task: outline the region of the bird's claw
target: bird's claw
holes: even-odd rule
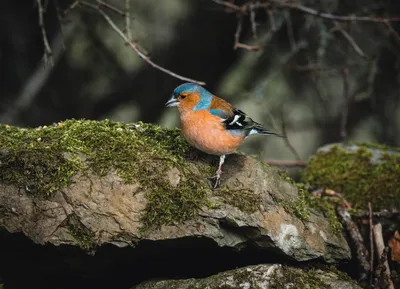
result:
[[[208,179],[213,180],[215,179],[215,184],[214,182],[213,189],[214,189],[218,188],[220,185],[220,175],[217,174],[213,176],[208,178]]]

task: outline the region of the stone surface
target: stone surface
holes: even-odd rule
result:
[[[362,289],[354,281],[350,281],[346,276],[327,270],[327,271],[315,269],[305,271],[297,268],[287,267],[277,264],[265,264],[245,267],[217,274],[206,278],[198,279],[169,280],[153,281],[145,282],[133,288],[136,289],[168,289],[172,288],[177,289],[235,289],[240,288],[245,289],[258,288],[262,289],[275,288],[321,288],[344,289]]]
[[[307,220],[300,220],[281,206],[281,202],[295,202],[298,198],[297,188],[280,177],[275,170],[254,159],[238,155],[232,155],[228,157],[223,176],[223,185],[233,190],[240,188],[240,192],[249,192],[257,197],[257,204],[250,204],[255,207],[253,212],[243,211],[233,204],[220,197],[221,191],[208,190],[208,200],[214,205],[203,207],[198,216],[181,224],[170,225],[141,232],[141,218],[147,202],[147,192],[136,183],[127,184],[111,170],[105,177],[79,174],[74,177],[72,185],[57,192],[48,198],[31,197],[27,191],[11,186],[0,184],[0,199],[1,211],[0,226],[11,232],[21,232],[36,243],[43,244],[48,243],[56,245],[80,245],[84,247],[95,247],[109,243],[123,247],[132,245],[140,240],[163,241],[191,237],[209,239],[219,246],[241,249],[251,245],[271,250],[297,261],[304,261],[322,258],[329,262],[350,258],[350,250],[342,235],[333,233],[328,220],[319,214],[312,212]],[[171,185],[177,186],[181,180],[179,168],[174,168],[165,174],[165,178],[170,179]]]

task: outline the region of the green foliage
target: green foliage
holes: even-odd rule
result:
[[[311,158],[302,176],[304,182],[315,187],[331,189],[343,194],[348,201],[352,204],[354,209],[365,209],[369,200],[376,209],[383,208],[400,207],[400,154],[394,153],[397,149],[390,149],[383,146],[371,145],[357,145],[356,149],[351,151],[335,146],[326,152],[319,152]],[[376,151],[379,147],[380,151]]]

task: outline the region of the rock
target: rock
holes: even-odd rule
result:
[[[343,194],[346,199],[352,204],[353,208],[365,210],[369,201],[372,203],[375,209],[400,208],[400,148],[392,148],[377,144],[344,144],[338,143],[324,146],[319,149],[315,155],[311,157],[303,173],[302,178],[304,182],[319,188],[328,188]]]
[[[133,288],[136,289],[168,289],[172,288],[177,289],[221,289],[219,288],[229,289],[244,288],[242,289],[260,288],[264,289],[273,288],[324,288],[347,289],[362,289],[357,284],[344,274],[326,270],[315,269],[303,270],[296,268],[284,266],[277,264],[267,264],[263,265],[249,266],[217,274],[206,278],[200,279],[166,280],[145,282]]]
[[[198,258],[208,263],[212,255],[221,257],[211,262],[216,264],[198,264],[202,268],[210,268],[210,273],[255,261],[270,262],[275,259],[294,261],[324,260],[329,263],[350,259],[350,250],[341,232],[333,230],[330,221],[319,212],[308,208],[295,185],[289,182],[274,169],[252,158],[235,154],[227,157],[222,178],[222,187],[211,191],[207,178],[214,173],[218,158],[192,151],[176,130],[164,130],[155,126],[144,124],[126,125],[108,121],[66,121],[62,126],[23,130],[10,127],[0,127],[0,230],[12,233],[8,246],[13,243],[12,238],[19,232],[37,244],[67,248],[75,247],[91,253],[102,252],[96,259],[79,258],[73,262],[72,271],[78,263],[80,272],[102,275],[117,265],[127,261],[130,267],[144,271],[146,259],[157,258],[161,267],[168,263],[169,258],[180,258],[187,268],[196,268],[184,262],[193,262],[190,254],[198,254]],[[22,263],[11,253],[21,251],[20,246],[5,251],[16,264]],[[61,262],[66,254],[62,252],[56,259]],[[246,256],[246,260],[239,264],[239,256]],[[125,252],[122,257],[117,250]],[[242,251],[243,255],[232,255]],[[129,254],[136,257],[126,259]],[[171,268],[175,275],[180,273]],[[143,281],[138,273],[138,281]]]

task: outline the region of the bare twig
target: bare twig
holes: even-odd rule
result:
[[[287,135],[285,118],[284,113],[283,107],[282,106],[281,113],[281,124],[282,122],[281,128],[283,139],[286,145],[293,154],[295,156],[296,160],[301,161],[302,159],[301,157],[295,148],[291,143]]]
[[[132,0],[125,0],[125,29],[127,37],[131,42],[132,40],[132,36],[130,12],[130,1]]]
[[[96,1],[99,5],[99,8],[103,8],[104,7],[124,17],[126,17],[126,13],[125,12],[110,4],[100,0],[96,0]],[[126,1],[125,4],[126,5]],[[125,7],[126,10],[126,6]],[[129,6],[129,3],[128,4]]]
[[[254,9],[261,8],[268,8],[272,5],[281,8],[287,8],[299,11],[303,13],[312,15],[316,17],[343,22],[374,22],[379,23],[392,22],[396,22],[400,21],[400,16],[388,17],[361,16],[351,15],[347,16],[321,12],[312,8],[303,5],[295,1],[269,0],[265,2],[256,2],[252,5]],[[231,10],[245,14],[249,11],[249,3],[246,3],[241,6],[236,5],[231,3],[232,2],[217,0],[211,0],[215,3],[230,8]]]
[[[339,21],[346,22],[357,22],[355,21],[364,22],[395,22],[400,21],[400,17],[397,16],[393,17],[385,17],[363,16],[359,16],[351,15],[347,16],[330,14],[331,13],[325,13],[305,6],[294,1],[269,0],[267,1],[270,3],[260,3],[260,6],[264,6],[269,5],[272,3],[278,7],[284,8],[288,8],[292,9],[321,18]]]
[[[79,5],[80,0],[77,0],[75,1],[66,9],[62,12],[62,16],[63,15],[69,14],[68,13]]]
[[[131,41],[128,38],[118,27],[106,13],[99,7],[85,1],[80,1],[79,4],[90,8],[98,11],[115,32],[138,54],[138,56],[148,63],[150,65],[155,68],[180,80],[195,83],[201,85],[205,85],[205,82],[199,81],[182,76],[167,69],[155,63],[139,49],[137,45],[136,45]]]
[[[273,160],[267,160],[266,163],[270,164],[268,165],[283,167],[305,167],[307,163],[308,162],[300,160],[296,161],[291,161]]]
[[[374,287],[372,288],[379,288],[384,286],[381,286],[383,282],[382,277],[382,273],[386,268],[384,264],[387,262],[387,258],[389,250],[388,246],[383,249],[382,255],[378,256],[378,264],[375,269],[374,272],[375,279],[374,282]]]
[[[341,112],[340,129],[340,133],[341,137],[345,140],[347,137],[347,131],[346,126],[347,128],[348,113],[350,102],[349,85],[350,87],[349,78],[349,69],[345,67],[342,71],[343,79],[343,98],[344,98]]]
[[[375,212],[372,212],[372,216],[378,218],[391,218],[395,217],[400,216],[400,210],[395,209],[390,211],[385,209],[383,209],[383,210]],[[352,216],[359,218],[365,218],[369,217],[369,213],[368,211],[364,211]]]
[[[45,12],[42,4],[42,0],[37,0],[39,20],[39,27],[40,27],[43,39],[44,49],[44,62],[51,65],[52,66],[54,65],[52,53],[52,50],[49,43],[46,30],[44,24],[43,14]]]
[[[238,19],[236,31],[234,37],[234,44],[233,48],[236,50],[238,48],[242,48],[250,51],[254,51],[261,50],[262,48],[262,46],[256,45],[251,45],[245,44],[240,42],[240,37],[242,29],[243,17],[243,15],[242,14],[238,14]]]
[[[286,25],[288,37],[290,45],[292,51],[294,50],[296,46],[296,42],[295,40],[293,26],[291,17],[290,12],[291,11],[285,10],[284,12],[284,16],[286,21]]]
[[[276,25],[275,19],[274,17],[274,13],[273,9],[267,8],[266,9],[269,19],[270,25],[272,31],[276,31],[277,30]]]
[[[352,47],[356,53],[358,53],[361,57],[366,58],[368,58],[368,56],[367,56],[356,42],[352,36],[337,22],[339,21],[333,21],[334,24],[336,29],[343,35]]]
[[[63,22],[61,14],[62,14],[61,10],[59,6],[58,0],[55,0],[54,3],[56,10],[58,20],[60,28],[60,33],[62,40],[62,45],[64,50],[66,49],[64,41],[65,37],[64,36],[64,31],[62,22]]]
[[[381,256],[385,253],[384,252],[385,247],[383,238],[382,233],[382,227],[380,223],[379,223],[374,226],[373,230],[375,239],[375,243],[378,255]],[[386,250],[385,256],[385,260],[386,261],[382,262],[384,268],[381,273],[385,284],[384,288],[393,289],[394,289],[394,286],[390,276],[390,270],[389,265],[387,261],[387,252]],[[377,276],[378,278],[381,276]]]
[[[232,3],[228,1],[215,0],[211,0],[215,3],[226,7],[231,9],[235,11],[241,12],[242,10],[243,9],[239,6]]]
[[[373,226],[374,228],[372,217],[372,207],[371,202],[368,202],[369,216],[369,220],[370,232],[369,236],[370,242],[370,280],[370,286],[372,286],[373,276],[372,272],[373,268],[374,260],[374,247],[373,230]]]
[[[340,199],[345,207],[347,209],[351,208],[351,204],[339,193],[335,191],[330,189],[325,189],[321,188],[319,189],[315,189],[311,191],[312,195],[317,198],[320,198],[328,196],[329,197],[335,197]]]
[[[234,44],[233,48],[236,49],[239,42],[240,44],[240,37],[242,29],[243,17],[240,13],[238,16],[237,25],[236,31],[234,37]]]
[[[22,112],[28,111],[38,96],[41,90],[48,80],[54,70],[54,66],[39,64],[35,70],[21,87],[21,89],[12,104],[4,113],[0,115],[0,123],[15,123]],[[63,42],[65,37],[68,38],[77,29],[77,22],[72,22],[66,26],[62,35],[60,30],[53,38],[51,45],[53,48],[53,57],[55,65],[60,60],[63,50]]]
[[[389,31],[394,37],[399,44],[400,44],[400,36],[398,32],[394,29],[393,28],[391,24],[389,23],[391,22],[384,22],[387,27],[388,27]]]
[[[337,210],[338,215],[341,222],[344,226],[353,242],[356,249],[357,256],[361,269],[360,275],[360,279],[366,279],[367,275],[370,271],[370,265],[368,261],[368,252],[365,247],[363,238],[356,224],[352,221],[351,216],[345,207],[339,205],[336,210]]]
[[[250,14],[250,19],[252,31],[253,37],[255,39],[257,39],[257,27],[256,29],[257,24],[255,20],[255,11],[253,7],[254,4],[252,3],[251,2],[249,6]]]

